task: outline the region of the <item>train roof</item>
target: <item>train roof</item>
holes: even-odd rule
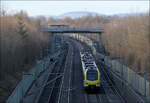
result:
[[[99,72],[95,69],[87,69],[87,72]]]
[[[91,69],[95,69],[97,67],[93,65],[89,65],[86,67],[89,67]]]
[[[95,62],[93,57],[92,54],[91,54],[88,52],[80,52],[81,60],[83,69],[86,70],[98,70],[98,69]]]

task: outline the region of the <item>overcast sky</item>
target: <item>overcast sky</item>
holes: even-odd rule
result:
[[[127,1],[2,1],[1,6],[9,11],[9,13],[14,13],[18,11],[23,10],[27,12],[29,16],[36,16],[40,15],[47,16],[54,15],[52,16],[57,16],[67,12],[80,11],[85,11],[96,12],[100,14],[110,15],[114,14],[127,13],[133,13],[148,12],[149,10],[149,0],[145,1],[131,1],[125,0]]]

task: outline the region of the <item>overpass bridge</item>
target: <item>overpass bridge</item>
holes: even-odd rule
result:
[[[90,28],[41,28],[41,31],[45,32],[56,33],[95,33],[102,34],[104,31],[104,29]]]
[[[105,53],[105,49],[103,43],[102,33],[104,33],[104,29],[94,28],[74,28],[64,27],[67,25],[51,25],[53,26],[57,26],[54,28],[41,28],[40,31],[50,33],[52,38],[51,39],[52,43],[51,41],[52,46],[54,42],[54,34],[61,33],[61,34],[68,33],[73,33],[78,35],[78,34],[82,35],[83,34],[92,34],[93,33],[98,35],[99,37],[99,51],[100,49],[102,53]],[[54,51],[54,50],[53,46],[54,47],[53,45],[52,48],[52,55]]]

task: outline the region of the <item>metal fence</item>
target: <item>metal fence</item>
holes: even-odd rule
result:
[[[12,93],[9,97],[7,101],[5,102],[8,103],[21,103],[19,102],[23,101],[24,98],[23,98],[28,89],[32,83],[43,70],[45,70],[49,63],[50,56],[47,57],[42,60],[37,60],[35,67],[34,67],[27,73],[23,73],[22,75],[22,79]]]
[[[117,75],[121,78],[128,83],[129,83],[130,87],[131,85],[133,89],[141,95],[145,97],[146,97],[146,98],[149,102],[150,98],[150,85],[149,81],[146,80],[146,74],[144,72],[144,75],[145,77],[143,77],[129,68],[129,67],[126,66],[121,63],[120,63],[116,60],[111,60],[110,57],[107,56],[103,57],[105,56],[104,55],[97,53],[98,57],[102,57],[101,58],[104,57],[104,59],[106,65],[110,67],[113,71]]]

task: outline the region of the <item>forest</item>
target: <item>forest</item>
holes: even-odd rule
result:
[[[21,80],[22,76],[22,72],[26,72],[30,70],[34,65],[36,61],[36,59],[39,59],[41,50],[44,51],[46,50],[46,45],[48,44],[49,38],[48,34],[44,34],[40,32],[40,23],[42,18],[40,17],[34,18],[30,18],[26,13],[22,11],[13,15],[6,14],[4,10],[2,13],[1,11],[0,22],[1,27],[0,32],[0,40],[1,38],[0,53],[1,64],[0,71],[0,102],[4,100],[6,100],[18,83]]]
[[[46,45],[50,45],[49,42],[49,35],[42,32],[40,32],[40,28],[44,27],[48,27],[48,24],[69,24],[70,27],[85,28],[103,28],[105,32],[103,34],[103,39],[104,45],[106,49],[110,54],[110,56],[114,57],[114,51],[116,51],[116,55],[125,58],[125,64],[137,72],[143,72],[146,70],[148,74],[148,80],[150,80],[150,28],[150,23],[149,25],[150,16],[146,13],[129,16],[124,17],[110,16],[100,16],[96,15],[96,16],[89,15],[82,17],[73,19],[69,17],[64,18],[60,19],[51,18],[46,18],[43,16],[33,17],[29,17],[25,11],[21,11],[12,15],[6,13],[6,11],[1,11],[0,22],[1,27],[0,32],[0,41],[1,39],[0,52],[1,63],[0,72],[0,100],[6,100],[16,86],[19,81],[21,80],[22,72],[26,72],[30,70],[34,65],[37,59],[41,59],[40,56],[40,51],[46,51]],[[44,53],[43,56],[47,56]],[[94,39],[97,40],[96,36]]]

